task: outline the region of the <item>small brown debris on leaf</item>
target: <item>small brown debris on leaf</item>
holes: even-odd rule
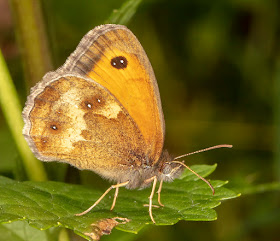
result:
[[[125,218],[117,217],[113,217],[115,218],[102,219],[95,223],[92,223],[91,225],[92,231],[88,233],[83,233],[87,236],[94,240],[100,240],[101,236],[104,235],[108,235],[110,234],[112,229],[119,224],[124,224],[130,221],[129,219]]]

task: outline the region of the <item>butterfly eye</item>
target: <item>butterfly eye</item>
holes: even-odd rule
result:
[[[128,63],[127,59],[123,56],[120,56],[116,57],[112,59],[111,60],[111,64],[114,68],[118,69],[122,69],[126,68]]]

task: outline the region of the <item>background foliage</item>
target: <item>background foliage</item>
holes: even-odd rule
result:
[[[166,149],[177,155],[221,143],[233,144],[233,150],[220,150],[189,157],[187,163],[196,164],[209,163],[218,163],[218,167],[212,178],[231,181],[228,185],[244,194],[241,198],[226,202],[217,209],[219,216],[216,222],[179,222],[176,226],[160,227],[154,226],[136,236],[127,235],[126,239],[143,240],[219,240],[279,240],[280,210],[280,191],[272,191],[280,180],[280,148],[279,113],[280,101],[279,16],[280,6],[276,0],[259,1],[241,0],[222,1],[178,0],[174,1],[160,0],[142,1],[128,26],[139,39],[147,53],[153,66],[159,85],[166,123]],[[95,26],[103,23],[111,14],[113,9],[118,9],[124,1],[102,0],[69,0],[65,1],[41,0],[50,50],[44,54],[50,53],[54,68],[60,66],[74,49],[84,34]],[[0,0],[0,44],[23,106],[32,83],[23,71],[22,50],[15,41],[20,38],[15,33],[15,19],[7,0]],[[1,114],[0,119],[0,171],[2,175],[21,180],[28,179],[20,166],[21,160],[5,120]],[[50,180],[63,180],[62,171],[66,172],[66,181],[91,186],[93,182],[103,191],[109,184],[89,172],[84,172],[79,176],[77,170],[61,165],[58,176],[57,164],[46,165]],[[116,240],[121,235],[118,231],[114,231],[112,236],[103,238]]]

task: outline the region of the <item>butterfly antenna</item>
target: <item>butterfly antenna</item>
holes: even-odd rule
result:
[[[174,160],[179,159],[183,157],[189,156],[195,154],[208,151],[210,150],[222,148],[232,148],[232,145],[224,144],[220,144],[222,145],[218,145],[210,147],[196,151],[190,153],[184,154],[180,156],[175,157]]]
[[[172,163],[176,163],[180,164],[185,167],[198,177],[202,180],[211,188],[213,195],[215,194],[215,190],[214,188],[209,181],[208,181],[204,178],[194,171],[188,166],[182,162],[178,161],[172,161]]]
[[[222,148],[232,148],[232,145],[224,144],[220,144],[222,145],[218,145],[210,147],[193,152],[189,153],[179,156],[175,157],[173,161],[171,162],[180,164],[185,167],[202,180],[210,187],[214,196],[215,191],[214,187],[211,184],[211,183],[194,171],[188,166],[184,163],[179,161],[174,161],[177,159],[199,153],[215,149]]]

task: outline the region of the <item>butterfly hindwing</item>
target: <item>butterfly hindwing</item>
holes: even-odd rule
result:
[[[46,161],[60,161],[69,163],[81,169],[89,169],[101,174],[106,177],[106,169],[111,171],[120,169],[124,166],[132,166],[136,167],[141,165],[141,158],[144,158],[145,152],[145,143],[143,137],[135,123],[120,103],[109,91],[97,83],[90,79],[75,75],[68,74],[60,76],[53,72],[46,75],[42,81],[34,87],[32,92],[28,99],[23,114],[26,124],[23,133],[33,151],[39,159]]]

